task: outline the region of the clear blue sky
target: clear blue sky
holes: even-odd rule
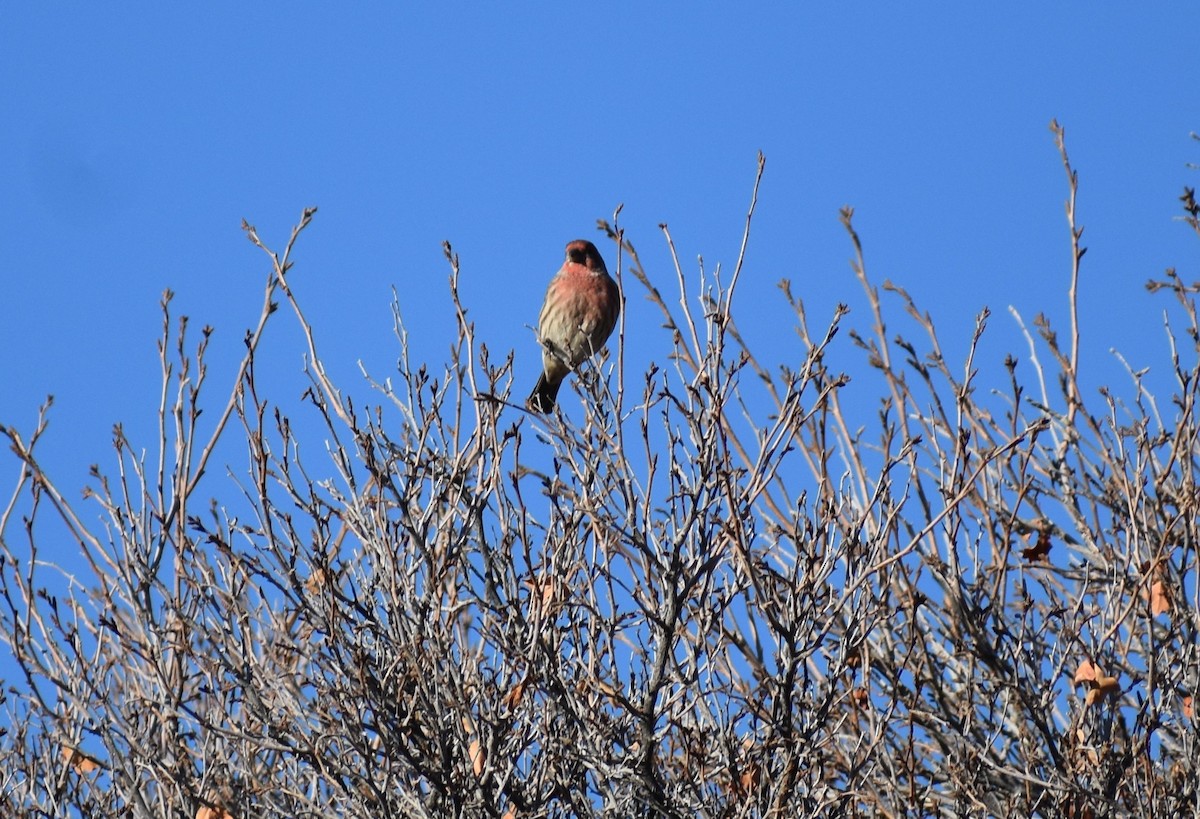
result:
[[[243,216],[279,247],[306,205],[321,208],[299,251],[294,281],[341,385],[369,399],[354,362],[386,378],[397,354],[388,316],[391,287],[397,288],[417,358],[442,363],[454,329],[440,244],[448,238],[463,258],[462,291],[480,335],[495,355],[514,349],[521,398],[537,374],[532,330],[545,286],[569,238],[598,238],[593,224],[624,202],[623,223],[656,281],[674,283],[657,223],[668,222],[685,263],[733,264],[759,149],[768,159],[741,295],[740,317],[753,345],[778,351],[771,363],[795,362],[789,316],[773,285],[788,276],[818,325],[840,300],[857,307],[848,324],[867,327],[837,208],[853,204],[873,277],[901,282],[936,317],[950,352],[962,349],[974,314],[985,304],[993,309],[992,372],[1008,349],[1024,355],[1004,308],[1047,312],[1065,329],[1069,249],[1063,213],[1064,175],[1046,124],[1058,117],[1081,177],[1079,217],[1085,228],[1084,353],[1114,381],[1121,377],[1106,350],[1120,347],[1137,364],[1167,365],[1159,315],[1167,300],[1146,295],[1141,285],[1168,265],[1198,279],[1196,241],[1176,219],[1182,185],[1200,182],[1185,163],[1200,161],[1200,91],[1191,62],[1200,15],[1196,4],[649,4],[603,4],[356,4],[6,4],[0,14],[0,422],[28,429],[45,394],[57,396],[45,464],[65,488],[84,486],[88,463],[112,464],[108,430],[118,420],[145,436],[157,406],[157,302],[164,287],[177,291],[175,310],[214,327],[210,399],[228,388],[244,332],[256,317],[267,263],[239,231]],[[264,343],[261,366],[296,400],[302,361],[291,317],[281,316]],[[652,310],[631,290],[627,357],[635,370],[666,355]],[[0,458],[0,481],[16,480],[16,465],[6,451]]]

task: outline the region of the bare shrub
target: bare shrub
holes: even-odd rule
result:
[[[410,361],[398,308],[399,365],[373,406],[359,405],[327,378],[312,329],[288,284],[292,248],[314,213],[307,210],[282,254],[267,251],[271,268],[261,316],[225,404],[207,404],[206,327],[197,343],[163,298],[161,426],[146,458],[116,429],[114,473],[95,472],[84,503],[73,500],[37,464],[46,415],[30,434],[1,428],[24,467],[0,523],[0,621],[23,677],[6,687],[7,729],[0,745],[0,792],[12,813],[60,816],[835,816],[966,815],[1159,816],[1196,813],[1199,753],[1192,714],[1197,678],[1197,290],[1171,272],[1150,287],[1173,295],[1183,332],[1169,330],[1176,392],[1160,402],[1132,370],[1129,398],[1080,391],[1076,292],[1083,251],[1074,211],[1076,179],[1056,128],[1069,183],[1072,318],[1065,342],[1040,318],[1027,333],[1032,379],[1009,357],[1005,383],[980,385],[975,356],[989,317],[982,311],[965,362],[946,362],[933,323],[898,286],[872,283],[849,208],[841,214],[871,309],[868,331],[847,333],[885,389],[873,419],[854,415],[870,402],[826,362],[847,311],[816,332],[785,281],[802,355],[785,362],[758,359],[738,332],[734,299],[742,266],[709,277],[701,299],[676,258],[674,282],[651,278],[617,224],[607,225],[627,297],[641,287],[663,314],[664,363],[627,378],[619,351],[578,377],[582,407],[542,420],[511,403],[510,360],[492,361],[458,300],[459,258],[446,246],[459,331],[451,359],[440,373]],[[307,337],[308,405],[325,439],[300,445],[289,417],[257,389],[255,355],[278,303],[291,309]],[[245,479],[222,482],[209,474],[219,441],[245,443]],[[55,568],[38,558],[41,544],[64,533],[79,546],[80,564]],[[909,315],[920,336],[887,336],[884,299]],[[1183,204],[1198,234],[1200,214],[1189,190]]]

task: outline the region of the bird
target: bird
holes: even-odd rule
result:
[[[558,392],[565,377],[591,355],[601,349],[613,331],[620,312],[620,294],[617,284],[609,275],[600,253],[592,242],[580,239],[566,244],[564,263],[549,283],[538,321],[537,336],[542,349],[542,372],[525,406],[533,412],[545,414],[553,410]]]

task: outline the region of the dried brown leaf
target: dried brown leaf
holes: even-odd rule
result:
[[[102,767],[96,759],[86,754],[79,750],[63,745],[61,751],[63,758],[74,768],[76,772],[84,775],[92,773],[98,770]]]
[[[503,706],[510,711],[515,710],[519,705],[522,699],[528,681],[528,677],[524,677],[507,692],[502,700]]]
[[[219,807],[201,806],[197,812],[195,819],[232,819],[232,816],[226,811]]]
[[[483,747],[478,739],[472,739],[469,745],[469,754],[472,764],[472,769],[476,777],[481,777],[483,773],[486,761],[486,755]]]
[[[1030,536],[1031,546],[1022,549],[1022,555],[1029,563],[1047,561],[1052,544],[1049,532],[1041,531]]]
[[[1120,687],[1118,678],[1114,676],[1108,676],[1101,674],[1096,679],[1086,694],[1085,701],[1087,705],[1095,705],[1101,703],[1107,698],[1113,698],[1119,693]]]
[[[1082,662],[1076,672],[1074,678],[1074,684],[1079,685],[1083,683],[1093,683],[1097,677],[1099,672],[1089,659]]]
[[[1149,592],[1149,597],[1152,615],[1157,616],[1171,611],[1171,600],[1165,583],[1161,580],[1157,580],[1151,586]]]

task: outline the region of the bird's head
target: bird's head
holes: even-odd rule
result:
[[[605,264],[596,247],[592,242],[580,239],[569,242],[566,247],[566,262],[582,265],[592,272],[607,272]]]

